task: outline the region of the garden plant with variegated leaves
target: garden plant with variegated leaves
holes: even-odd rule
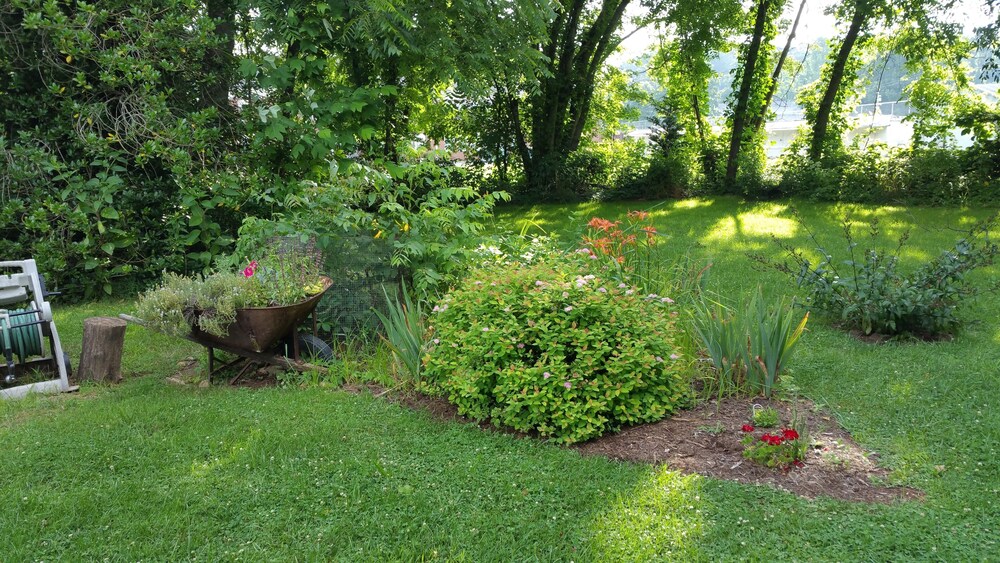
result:
[[[448,397],[463,415],[479,420],[489,419],[520,431],[535,431],[562,444],[584,441],[625,425],[658,420],[689,403],[691,396],[691,361],[676,344],[677,328],[672,298],[640,293],[634,287],[586,272],[580,264],[588,261],[578,253],[575,257],[519,268],[506,267],[476,271],[437,304],[431,315],[434,334],[424,370],[429,390]]]

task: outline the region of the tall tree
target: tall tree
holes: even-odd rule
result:
[[[806,4],[806,0],[801,0],[796,16],[789,31],[786,42],[778,58],[771,76],[771,80],[761,105],[762,109],[756,117],[753,126],[753,130],[754,134],[758,134],[763,127],[767,119],[770,106],[778,87],[784,65],[793,43]]]
[[[672,146],[675,152],[682,148],[689,149],[690,155],[672,155],[692,159],[689,165],[699,169],[705,182],[714,183],[717,178],[719,159],[716,137],[707,118],[709,111],[709,83],[714,73],[709,61],[730,48],[729,37],[735,34],[744,19],[744,13],[739,0],[708,2],[698,0],[678,0],[664,19],[661,26],[661,43],[650,62],[649,73],[666,92],[661,103],[664,115],[677,122],[678,134],[683,135],[683,142]]]
[[[879,27],[899,33],[903,33],[912,28],[923,30],[924,35],[912,39],[916,44],[902,47],[918,52],[929,53],[936,49],[935,45],[942,43],[953,43],[956,37],[954,25],[941,24],[956,0],[909,0],[890,2],[886,0],[848,0],[836,8],[835,12],[840,20],[849,23],[838,48],[831,51],[831,59],[825,67],[821,78],[822,94],[814,104],[807,104],[806,116],[812,127],[809,148],[809,157],[813,160],[820,160],[831,148],[840,146],[843,123],[832,124],[843,119],[837,116],[845,110],[846,92],[852,89],[844,87],[854,83],[860,64],[856,53],[874,37],[873,31]],[[928,49],[918,48],[925,44]]]
[[[752,138],[753,126],[746,132],[746,125],[754,123],[758,113],[767,111],[766,107],[761,107],[761,101],[770,86],[770,81],[766,70],[770,52],[774,48],[769,44],[776,31],[775,20],[779,16],[785,4],[784,0],[757,0],[755,4],[754,23],[751,34],[741,51],[742,67],[737,74],[735,82],[740,84],[732,105],[730,146],[726,169],[726,183],[730,190],[735,183],[739,166],[741,149]]]
[[[523,98],[508,91],[507,102],[512,122],[518,125],[516,140],[528,184],[538,199],[563,199],[571,197],[571,186],[560,185],[558,171],[566,156],[578,148],[589,115],[598,72],[620,41],[617,35],[630,0],[571,0],[564,2],[548,26],[547,36],[537,49],[547,60],[543,72]]]

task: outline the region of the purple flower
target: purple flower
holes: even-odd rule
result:
[[[543,287],[545,284],[545,282],[539,280],[535,282],[535,286],[538,287]]]
[[[620,289],[625,289],[629,286],[628,285],[624,283],[620,283],[617,287]]]
[[[546,379],[547,379],[552,376],[551,375],[549,372],[544,372],[543,374],[543,378]]]
[[[431,341],[435,344],[439,344],[440,343],[440,339],[436,338]]]
[[[563,385],[566,389],[570,389],[572,386],[573,385],[569,382],[565,382]]]
[[[668,297],[665,297],[661,299],[662,304],[663,303],[667,303],[670,304],[674,303],[674,300]]]
[[[680,356],[676,354],[671,354],[670,357],[671,360],[675,360],[679,359]]]
[[[523,343],[518,343],[517,346],[518,349],[523,349],[525,346],[525,344]]]
[[[599,287],[597,290],[598,292],[603,293],[607,293],[607,289],[603,287]]]
[[[489,330],[489,328],[487,327],[485,327],[481,330],[484,332],[488,332]]]

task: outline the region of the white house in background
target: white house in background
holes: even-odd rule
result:
[[[867,143],[880,143],[892,147],[909,146],[913,133],[913,124],[903,120],[911,111],[905,99],[894,102],[881,102],[860,105],[852,115],[853,128],[845,134],[844,144],[849,144],[859,138],[863,147]],[[768,122],[765,126],[766,137],[765,150],[768,160],[774,160],[781,156],[798,134],[800,129],[806,127],[806,123],[801,112],[782,111],[778,120]],[[997,104],[1000,100],[1000,84],[972,84],[986,104]],[[630,122],[633,128],[625,134],[632,138],[648,138],[652,132],[650,121]],[[956,147],[962,148],[971,146],[973,140],[971,136],[962,134],[959,128],[954,128],[953,134]],[[724,122],[720,119],[713,119],[713,128],[718,134],[725,127]]]

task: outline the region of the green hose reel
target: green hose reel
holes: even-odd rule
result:
[[[22,363],[28,358],[42,355],[42,337],[37,312],[29,309],[8,310],[6,322],[0,322],[0,350],[5,354],[9,351],[16,355]]]

